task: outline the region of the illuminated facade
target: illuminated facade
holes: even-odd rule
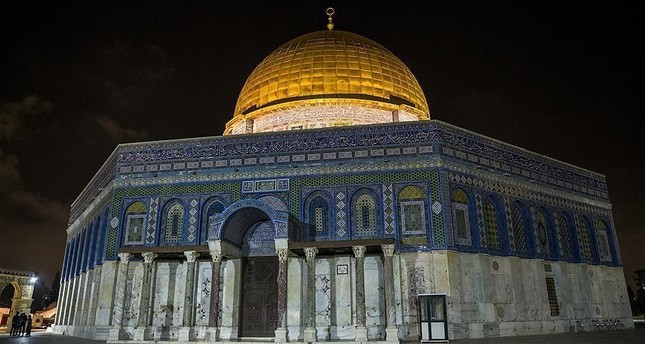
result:
[[[119,145],[72,205],[55,332],[114,341],[231,341],[260,340],[283,342],[345,341],[352,342],[451,339],[550,333],[590,329],[594,320],[609,319],[633,327],[605,178],[598,174],[430,118],[424,93],[409,69],[385,48],[362,36],[333,29],[300,36],[277,49],[252,72],[240,94],[233,118],[227,125],[224,136]]]

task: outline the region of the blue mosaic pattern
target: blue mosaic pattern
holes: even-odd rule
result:
[[[198,208],[199,202],[197,198],[193,198],[189,201],[188,222],[188,232],[187,241],[194,244],[197,237],[198,213]]]
[[[276,256],[275,241],[274,239],[275,235],[275,229],[273,223],[269,220],[260,222],[247,230],[243,240],[242,251],[245,256]]]
[[[337,188],[336,196],[337,216],[337,238],[345,238],[347,231],[347,193],[345,188]]]
[[[146,244],[151,245],[155,243],[156,232],[157,216],[158,209],[159,203],[159,197],[150,198],[149,204],[148,223],[148,228],[146,238]]]
[[[393,186],[391,183],[383,184],[383,208],[384,226],[384,230],[385,234],[394,234],[395,230],[395,220],[394,197]]]
[[[498,221],[507,223],[509,236],[514,228],[509,219],[509,199],[517,199],[527,203],[528,215],[522,215],[522,221],[526,221],[530,237],[525,238],[525,247],[536,251],[537,233],[534,205],[545,205],[549,211],[565,211],[594,218],[603,217],[611,224],[611,210],[602,198],[607,196],[603,176],[553,161],[439,122],[429,122],[423,125],[416,123],[368,126],[329,130],[331,138],[314,138],[297,133],[277,133],[258,136],[197,139],[165,143],[124,145],[118,148],[119,159],[116,174],[124,177],[116,181],[111,219],[117,221],[108,236],[108,253],[114,256],[118,249],[118,230],[125,225],[121,213],[123,197],[146,197],[147,203],[161,196],[181,195],[188,203],[191,196],[200,200],[200,204],[194,206],[195,214],[191,214],[187,203],[187,219],[199,232],[210,226],[209,216],[204,216],[203,196],[209,190],[218,189],[235,195],[227,204],[246,197],[259,198],[274,207],[291,212],[292,216],[302,219],[308,211],[305,206],[303,187],[335,187],[329,207],[332,218],[330,229],[335,230],[330,239],[342,240],[350,237],[349,224],[356,220],[356,211],[350,211],[353,194],[359,186],[374,185],[376,221],[382,221],[373,237],[393,236],[406,242],[397,242],[403,251],[436,248],[454,248],[452,209],[449,199],[451,184],[465,186],[472,203],[467,219],[472,232],[472,244],[459,246],[458,250],[475,251],[488,245],[481,212],[483,190],[506,200],[505,212],[501,212]],[[428,198],[424,205],[429,232],[419,237],[398,238],[395,233],[403,225],[398,216],[408,210],[399,210],[393,189],[407,182],[421,182],[426,184]],[[337,167],[336,172],[324,163],[319,174],[314,170],[289,170],[287,178],[277,179],[278,170],[268,171],[262,164],[293,164],[293,157],[308,154],[326,156],[329,163],[333,162],[331,156],[349,160],[363,159],[371,164],[381,163],[388,155],[395,155],[405,163],[396,165],[399,171],[388,170],[378,173],[365,169],[368,165],[356,164],[351,170]],[[543,185],[553,185],[558,192],[574,190],[584,198],[584,193],[600,197],[589,202],[577,201],[575,197],[563,198],[553,191],[541,192]],[[214,181],[194,182],[181,173],[187,170],[211,173]],[[608,234],[614,262],[619,263],[614,231],[610,228]],[[236,181],[227,181],[229,171],[233,166],[244,169]],[[279,226],[275,220],[276,232],[285,237],[289,229],[285,222]],[[430,169],[415,166],[421,161],[438,161],[444,158]],[[501,239],[516,248],[517,235]],[[212,143],[221,149],[217,152],[199,143]],[[591,254],[596,255],[594,244],[598,239],[590,237]],[[150,245],[150,231],[155,224],[149,224],[145,244]],[[162,179],[156,179],[152,171],[166,173]],[[517,176],[538,181],[532,185],[521,180]],[[486,167],[480,170],[470,169],[473,163]],[[181,243],[197,242],[187,235]],[[316,153],[304,152],[317,146]],[[276,146],[264,146],[273,139]],[[428,154],[417,159],[413,154]],[[276,197],[283,201],[284,206],[275,201]],[[407,204],[411,209],[421,204]],[[219,228],[213,221],[211,229]],[[148,218],[153,220],[151,208]],[[205,243],[203,235],[199,241]],[[436,166],[442,169],[430,170]]]
[[[303,213],[303,222],[309,225],[308,236],[308,240],[328,240],[333,239],[331,235],[334,229],[332,226],[334,217],[332,211],[332,207],[334,204],[332,196],[333,188],[328,188],[311,192],[311,189],[307,188],[303,188],[303,191],[305,199],[303,209],[306,209]]]
[[[371,238],[379,236],[382,229],[381,206],[381,202],[378,196],[381,192],[378,185],[367,185],[363,187],[353,187],[349,188],[350,197],[349,202],[350,206],[349,211],[350,225],[349,229],[351,238]]]

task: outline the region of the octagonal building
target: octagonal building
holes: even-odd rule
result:
[[[303,35],[283,44],[263,60],[246,80],[223,136],[119,144],[71,206],[55,332],[113,342],[304,342],[327,341],[356,342],[444,341],[454,339],[551,333],[592,330],[598,322],[633,326],[605,176],[433,119],[422,88],[406,65],[383,46],[363,36],[330,28]]]

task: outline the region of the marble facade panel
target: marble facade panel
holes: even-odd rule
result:
[[[213,286],[211,281],[212,273],[212,265],[210,261],[203,261],[201,262],[197,262],[197,274],[196,278],[197,282],[195,286],[195,313],[194,317],[196,326],[208,326],[210,316],[209,312],[210,308],[210,296],[212,292],[220,292],[220,286]]]
[[[383,272],[383,264],[381,256],[365,256],[365,293],[366,325],[368,329],[368,339],[383,339],[385,335],[384,331],[386,324],[385,302],[384,295]]]
[[[96,324],[98,326],[107,326],[112,325],[112,317],[114,294],[114,289],[116,282],[116,270],[119,263],[115,261],[105,261],[101,266],[101,278],[100,287],[98,293],[97,305]]]
[[[222,293],[220,311],[221,316],[220,329],[220,339],[225,340],[234,339],[238,337],[238,328],[239,324],[240,310],[242,267],[242,263],[241,259],[227,259],[222,261]]]
[[[303,313],[305,300],[303,298],[303,277],[306,266],[303,258],[290,257],[288,260],[287,274],[288,272],[287,283],[287,324],[289,340],[297,340],[303,337],[304,324]]]
[[[180,312],[176,305],[182,300],[175,299],[175,291],[178,280],[179,282],[178,273],[179,262],[166,262],[160,261],[156,263],[157,268],[154,294],[152,322],[153,326],[162,327],[166,327],[175,326],[173,320],[175,318],[174,314]],[[184,284],[181,282],[180,286]]]
[[[335,277],[332,284],[334,291],[332,295],[332,307],[333,311],[331,319],[330,338],[333,340],[352,340],[354,337],[353,315],[355,311],[353,277],[355,274],[353,259],[349,256],[336,256],[331,260],[330,269],[333,273]]]
[[[333,296],[334,291],[332,287],[332,283],[335,276],[336,270],[331,273],[331,266],[334,266],[334,258],[316,258],[315,273],[315,323],[317,330],[317,339],[324,342],[329,336],[329,329],[331,322],[332,314],[333,310],[331,301]]]
[[[140,307],[142,289],[143,271],[143,262],[131,262],[129,265],[124,306],[124,311],[123,326],[129,326],[133,327],[137,326],[138,314]]]

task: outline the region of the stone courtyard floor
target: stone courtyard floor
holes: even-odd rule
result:
[[[636,323],[636,329],[607,331],[545,335],[524,336],[518,337],[501,337],[478,339],[454,340],[450,343],[469,344],[584,344],[641,344],[645,343],[645,323]],[[67,336],[57,335],[36,330],[31,337],[11,337],[7,334],[0,334],[0,344],[26,343],[33,344],[92,344],[105,343],[105,341],[90,340],[81,338]]]

